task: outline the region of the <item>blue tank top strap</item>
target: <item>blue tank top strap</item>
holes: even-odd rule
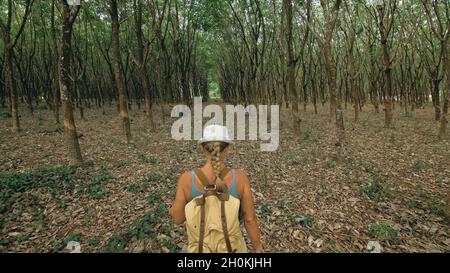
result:
[[[232,185],[230,190],[230,194],[235,197],[235,198],[240,199],[239,194],[237,192],[237,185],[236,174],[236,170],[234,169],[232,169]]]
[[[191,179],[191,191],[192,199],[193,199],[203,194],[203,192],[199,191],[197,186],[195,182],[195,176],[196,178],[195,170],[192,170]],[[238,199],[240,199],[240,197],[237,191],[237,187],[236,170],[234,169],[232,169],[232,185],[229,191],[230,194],[234,197]]]
[[[196,175],[194,170],[192,170],[191,181],[191,191],[192,199],[196,198],[198,196],[202,195],[203,193],[199,191],[196,185],[195,180]]]

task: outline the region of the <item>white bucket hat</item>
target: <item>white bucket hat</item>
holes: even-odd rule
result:
[[[219,125],[213,124],[215,125],[209,125],[205,127],[203,133],[203,137],[199,140],[199,144],[205,143],[206,142],[217,141],[232,144],[232,141],[229,136],[227,128],[225,126]]]

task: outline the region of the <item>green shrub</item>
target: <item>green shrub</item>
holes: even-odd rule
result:
[[[285,208],[286,206],[286,201],[284,200],[279,200],[276,202],[276,206],[279,208]]]
[[[306,162],[306,160],[302,158],[300,158],[294,157],[291,161],[293,165],[297,165],[304,166]]]
[[[388,240],[394,241],[398,240],[398,230],[394,228],[393,228],[386,222],[380,222],[382,223],[373,224],[371,225],[370,230],[371,235],[375,237],[376,239],[381,241]]]
[[[96,199],[100,199],[105,198],[108,194],[108,192],[103,188],[111,181],[109,180],[114,179],[114,176],[105,169],[103,167],[98,174],[97,174],[89,181],[86,184],[82,185],[81,189],[78,193],[87,194]]]
[[[118,168],[126,167],[130,164],[129,163],[128,161],[120,160],[122,161],[118,161],[113,163],[113,167]]]
[[[127,185],[124,187],[126,190],[136,194],[138,193],[147,191],[148,187],[154,182],[160,181],[164,178],[161,175],[156,173],[150,172],[142,179],[132,184]]]
[[[124,233],[120,234],[115,234],[109,241],[104,251],[112,253],[121,253],[126,252],[126,248],[131,239],[135,238],[138,240],[144,240],[145,238],[149,238],[156,241],[157,234],[162,232],[166,233],[170,233],[170,225],[162,224],[163,221],[167,215],[167,209],[164,204],[159,204],[154,208],[147,212],[140,218],[134,221],[130,229]],[[155,230],[159,226],[160,230]]]
[[[10,111],[8,110],[4,110],[0,112],[0,117],[5,119],[13,117],[12,116],[12,115]]]
[[[303,131],[303,140],[305,140],[305,141],[309,139],[311,135],[311,130],[309,129],[307,129]]]
[[[30,172],[21,173],[17,172],[8,173],[0,176],[0,213],[8,211],[14,202],[19,198],[21,198],[21,193],[33,190],[39,188],[46,192],[50,192],[55,197],[67,192],[72,192],[74,188],[73,179],[72,179],[76,172],[74,168],[67,166],[53,167],[55,166],[42,166]]]
[[[0,242],[0,246],[4,246],[6,247],[10,245],[12,243],[11,240],[7,239],[1,239]]]
[[[55,246],[54,246],[52,251],[55,252],[60,252],[64,250],[67,245],[68,242],[73,241],[80,242],[83,238],[82,234],[78,233],[74,233],[76,234],[69,234],[65,239],[59,240]]]
[[[94,239],[89,240],[89,245],[93,247],[97,247],[100,244],[101,238],[100,236],[97,236],[93,238]]]
[[[327,163],[327,169],[332,171],[333,169],[334,171],[335,166],[334,162],[332,160],[328,160]]]
[[[369,182],[363,189],[363,193],[368,197],[373,200],[378,201],[382,200],[384,196],[385,196],[387,192],[388,186],[378,175],[373,175]]]
[[[367,117],[363,117],[362,119],[361,117],[361,122],[362,126],[366,127],[368,125],[368,121]]]
[[[161,199],[163,194],[161,191],[157,191],[151,194],[147,197],[147,202],[150,204],[154,204],[159,202],[163,199]]]
[[[261,212],[264,214],[268,214],[272,213],[272,209],[271,209],[270,205],[269,205],[265,203],[261,205],[260,208]]]
[[[416,172],[419,172],[425,168],[425,163],[421,160],[416,160],[416,161],[413,166],[413,170]]]
[[[418,206],[418,202],[416,200],[410,199],[411,200],[407,200],[406,203],[407,207],[411,209],[417,208]]]
[[[119,234],[115,234],[109,241],[105,249],[104,248],[104,252],[109,253],[126,253],[126,246],[128,243],[130,239]]]
[[[296,224],[301,224],[309,228],[312,228],[314,223],[314,217],[310,215],[302,216],[302,215],[293,219]]]
[[[441,203],[437,201],[433,201],[429,203],[428,202],[427,209],[439,216],[445,216],[445,211]]]
[[[36,106],[36,109],[39,110],[48,110],[48,106],[44,104],[38,104],[40,105]]]

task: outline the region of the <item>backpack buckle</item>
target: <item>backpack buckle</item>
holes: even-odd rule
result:
[[[204,190],[207,191],[216,191],[217,187],[215,184],[210,185],[204,186]]]

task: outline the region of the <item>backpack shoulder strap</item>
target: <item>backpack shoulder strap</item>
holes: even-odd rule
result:
[[[195,173],[200,180],[204,187],[205,186],[209,186],[210,184],[207,179],[205,175],[201,169],[199,168],[198,167],[195,171]],[[231,170],[231,169],[226,167],[220,172],[219,177],[219,178],[223,180],[225,177]]]
[[[232,248],[229,235],[227,224],[226,214],[225,209],[225,201],[221,201],[221,219],[222,227],[224,235],[225,243],[226,243],[227,251],[230,253],[234,253],[236,250],[233,251]]]
[[[205,233],[205,207],[203,204],[200,209],[201,210],[200,225],[198,248],[198,252],[201,253],[203,252],[203,248]]]
[[[205,187],[210,185],[206,177],[203,172],[200,168],[197,168],[195,171],[197,176],[201,182]]]
[[[230,173],[231,169],[226,167],[220,172],[219,177],[219,178],[223,180],[228,173],[229,171]]]

